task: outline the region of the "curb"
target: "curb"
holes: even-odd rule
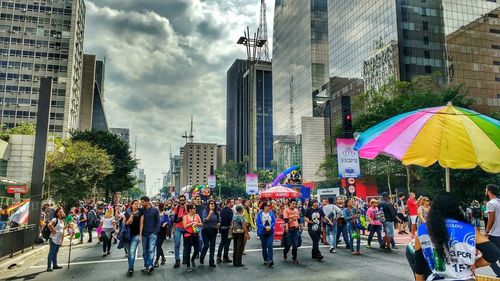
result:
[[[47,244],[43,244],[33,249],[29,248],[25,249],[24,253],[20,253],[11,258],[6,258],[0,261],[0,275],[3,278],[8,278],[14,275],[19,273],[19,270],[27,266],[31,266],[29,264],[31,260],[28,258],[34,257],[40,254],[46,250],[50,246]],[[8,268],[13,265],[13,264],[17,265],[10,269]]]

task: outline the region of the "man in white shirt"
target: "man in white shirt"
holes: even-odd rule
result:
[[[487,184],[485,191],[485,195],[490,199],[486,206],[486,211],[488,214],[488,224],[486,227],[486,235],[492,243],[493,243],[498,247],[500,247],[500,199],[497,198],[498,192],[498,186],[494,184]],[[500,268],[497,263],[495,263],[490,265],[497,277],[500,277]]]
[[[326,217],[328,217],[333,223],[333,225],[326,224],[326,236],[327,240],[330,245],[330,250],[329,248],[330,253],[336,253],[337,237],[337,220],[341,215],[342,214],[341,209],[334,204],[334,198],[329,196],[328,200],[328,204],[323,207],[323,211]]]

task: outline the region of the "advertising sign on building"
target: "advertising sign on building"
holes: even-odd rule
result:
[[[20,194],[24,194],[28,193],[29,189],[28,186],[7,186],[7,190],[6,188],[7,193],[12,194],[18,193]]]
[[[346,139],[336,138],[337,148],[338,166],[339,178],[360,178],[361,175],[360,170],[359,159],[358,152],[354,150],[355,139]]]
[[[258,193],[258,175],[256,174],[247,174],[246,177],[246,193],[250,195],[253,195]]]
[[[210,189],[214,189],[216,186],[216,176],[214,175],[209,175],[208,178],[208,185]]]

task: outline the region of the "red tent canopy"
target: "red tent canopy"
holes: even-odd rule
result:
[[[274,199],[283,198],[297,198],[302,197],[300,193],[293,190],[284,186],[274,186],[276,187],[272,187],[267,190],[261,192],[260,195],[261,198],[270,198]]]

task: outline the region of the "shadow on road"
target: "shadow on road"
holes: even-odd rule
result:
[[[41,272],[32,273],[27,275],[17,276],[11,277],[4,280],[8,281],[23,280],[34,280],[37,276],[46,271],[39,271]]]

